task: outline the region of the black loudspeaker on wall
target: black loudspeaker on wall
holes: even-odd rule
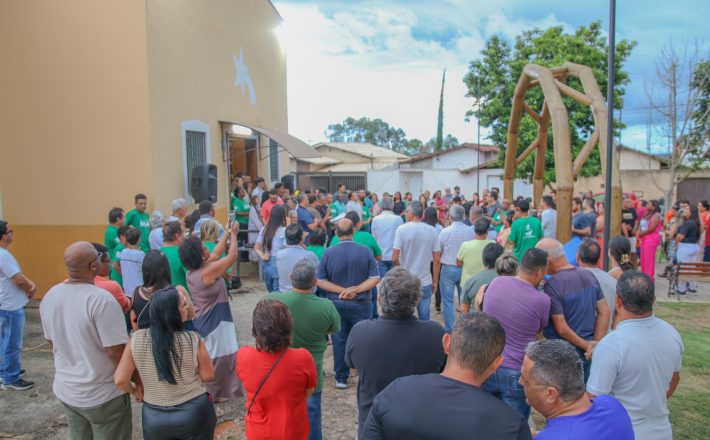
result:
[[[281,181],[284,185],[285,187],[289,189],[290,193],[293,194],[295,193],[295,176],[291,174],[289,174],[281,177]]]
[[[196,203],[200,203],[201,201],[208,200],[214,203],[217,201],[217,167],[213,164],[202,164],[194,167],[192,170],[190,186],[190,193]]]

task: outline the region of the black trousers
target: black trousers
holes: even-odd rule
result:
[[[179,405],[170,407],[155,406],[144,402],[142,410],[142,419],[143,435],[145,440],[212,440],[217,422],[214,406],[206,393]]]

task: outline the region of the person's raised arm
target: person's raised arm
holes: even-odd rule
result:
[[[194,319],[196,313],[194,307],[193,303],[188,292],[183,286],[177,285],[176,288],[180,295],[182,300],[188,304],[187,309],[187,321]]]
[[[205,285],[210,285],[223,276],[226,271],[230,267],[236,262],[238,255],[238,250],[237,235],[239,228],[238,222],[233,222],[229,229],[230,239],[230,245],[226,256],[216,261],[205,263],[205,267],[202,273],[202,280]]]
[[[227,231],[231,231],[231,228],[225,230],[218,242],[211,253],[211,254],[207,261],[208,262],[216,261],[220,259],[222,255],[225,251],[227,242],[227,239],[229,235]],[[238,222],[233,222],[236,223],[238,226]]]

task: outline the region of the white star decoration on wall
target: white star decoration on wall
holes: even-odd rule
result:
[[[240,56],[238,57],[232,55],[236,70],[236,74],[234,84],[236,86],[240,86],[242,90],[242,94],[245,95],[248,88],[249,96],[249,105],[257,105],[257,101],[253,82],[246,65],[244,61],[243,48],[240,48]]]

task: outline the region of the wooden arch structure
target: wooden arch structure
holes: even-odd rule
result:
[[[537,205],[543,196],[545,161],[545,154],[547,146],[548,128],[551,122],[554,133],[553,144],[554,149],[557,199],[557,239],[564,243],[571,238],[572,201],[574,188],[574,179],[596,145],[599,144],[602,168],[602,172],[606,178],[607,120],[607,106],[591,69],[587,66],[566,62],[562,67],[548,68],[533,64],[526,65],[516,86],[508,131],[508,140],[505,158],[504,187],[504,196],[512,201],[516,167],[532,153],[536,152],[533,179],[534,200]],[[591,108],[596,129],[589,138],[577,156],[573,160],[569,131],[567,110],[562,99],[561,93]],[[618,235],[620,230],[622,193],[617,154],[612,156],[612,193],[611,206],[605,209],[611,209],[611,236]],[[538,128],[536,139],[518,156],[518,130],[524,111],[537,122]],[[528,90],[537,86],[541,87],[545,100],[539,114],[525,102],[525,95]],[[584,93],[569,86],[565,83],[568,76],[579,77]]]

